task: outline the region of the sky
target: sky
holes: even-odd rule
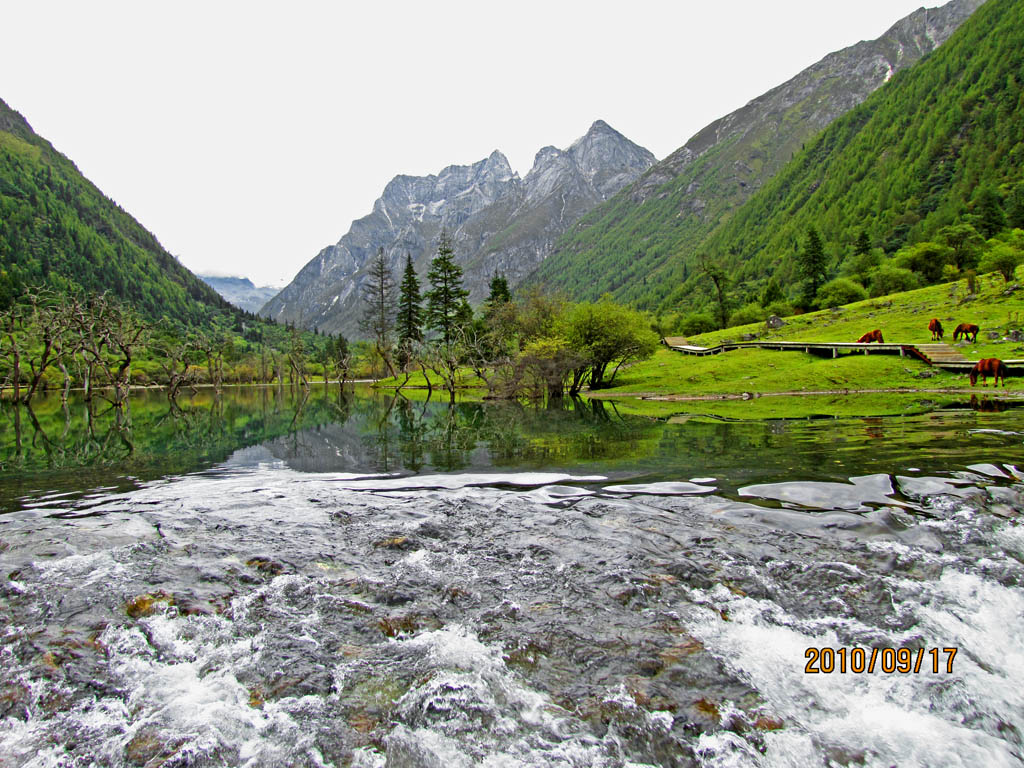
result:
[[[565,149],[598,118],[663,159],[704,126],[793,76],[830,52],[879,35],[922,4],[921,0],[783,0],[620,2],[561,0],[502,2],[253,2],[177,0],[173,2],[1,0],[0,95],[95,184],[157,236],[163,246],[194,272],[247,276],[259,285],[283,286],[324,247],[338,241],[354,220],[368,214],[387,182],[397,174],[428,175],[453,164],[471,164],[499,148],[523,177],[539,149],[550,144]]]

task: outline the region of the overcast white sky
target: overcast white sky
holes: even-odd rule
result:
[[[367,214],[389,180],[397,174],[427,175],[451,164],[469,164],[499,148],[523,176],[542,145],[567,146],[599,117],[662,159],[707,124],[785,80],[832,51],[878,35],[922,4],[921,0],[806,0],[690,2],[521,1],[517,2],[192,2],[64,2],[0,0],[0,96],[194,271],[248,276],[258,284],[283,285],[324,246],[338,241],[353,220]]]

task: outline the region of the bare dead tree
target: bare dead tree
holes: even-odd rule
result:
[[[301,334],[297,330],[293,329],[291,333],[291,341],[288,356],[288,361],[290,369],[294,374],[293,380],[298,379],[301,383],[304,389],[309,390],[309,384],[306,374],[306,356],[305,345],[302,340]]]
[[[132,308],[122,305],[112,304],[107,314],[108,321],[106,331],[108,348],[117,356],[117,370],[112,374],[115,394],[115,403],[120,404],[126,402],[129,392],[133,355],[139,346],[143,344],[148,335],[150,328]]]
[[[392,339],[395,326],[396,307],[395,284],[383,248],[379,248],[377,256],[372,261],[367,273],[367,277],[361,289],[361,297],[365,306],[365,313],[359,323],[360,330],[367,334],[373,339],[375,351],[382,359],[391,377],[396,375],[392,359]]]
[[[174,405],[180,389],[187,386],[195,393],[195,387],[197,372],[188,359],[188,355],[195,349],[193,342],[189,340],[174,339],[158,347],[161,354],[159,361],[167,382],[166,387],[166,394],[169,401]]]

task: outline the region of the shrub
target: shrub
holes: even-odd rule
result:
[[[910,270],[886,264],[872,271],[871,276],[870,297],[877,297],[893,293],[908,291],[920,287],[920,279]]]
[[[925,241],[901,249],[894,258],[894,266],[911,270],[920,276],[927,284],[936,283],[941,279],[944,267],[953,263],[953,249],[945,245]]]
[[[868,298],[867,291],[859,283],[847,278],[837,278],[822,286],[817,293],[817,301],[820,308],[829,308],[864,300]]]
[[[1004,243],[997,243],[982,257],[978,268],[981,273],[998,272],[1003,276],[1005,282],[1009,283],[1013,278],[1017,267],[1021,262],[1021,252],[1011,245]]]
[[[717,326],[711,316],[706,313],[691,313],[683,318],[678,329],[685,336],[697,335],[715,330]]]
[[[774,315],[780,317],[786,317],[795,314],[793,306],[784,300],[778,300],[769,304],[766,308],[766,316],[770,316]]]
[[[763,307],[756,303],[750,303],[736,311],[730,316],[729,325],[734,326],[744,325],[761,322],[767,317],[767,313]]]

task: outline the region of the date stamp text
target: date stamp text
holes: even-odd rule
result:
[[[806,674],[857,673],[873,674],[876,670],[884,673],[915,674],[926,672],[952,674],[953,662],[958,650],[954,647],[924,649],[894,648],[836,647],[808,647],[804,653],[807,660],[804,670]]]

